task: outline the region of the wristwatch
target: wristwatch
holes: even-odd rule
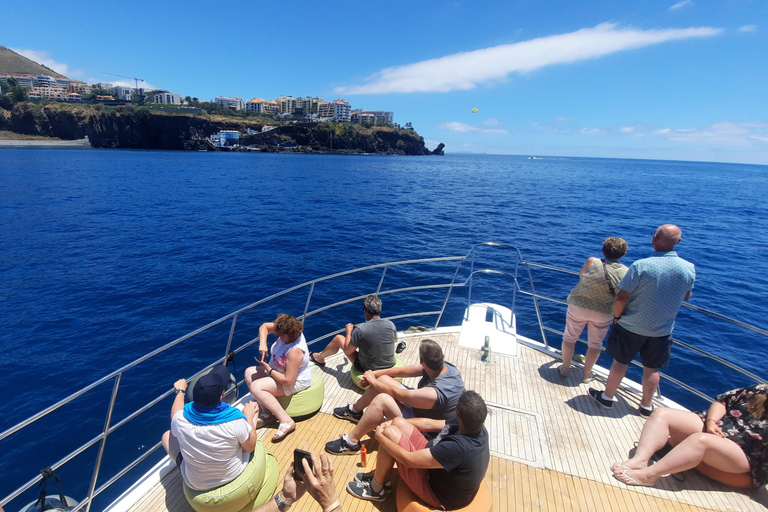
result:
[[[277,505],[279,510],[282,512],[286,511],[290,508],[291,504],[290,506],[286,501],[284,501],[279,492],[275,494],[274,499]]]
[[[183,389],[177,389],[179,388],[175,389],[175,393],[177,394],[184,393],[187,391]]]

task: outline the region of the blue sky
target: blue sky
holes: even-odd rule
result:
[[[612,157],[718,161],[768,164],[768,3],[763,0],[601,0],[584,2],[537,0],[430,2],[390,0],[386,2],[346,1],[320,2],[166,2],[151,6],[138,4],[119,12],[109,5],[65,10],[60,2],[40,1],[33,14],[20,1],[5,4],[0,42],[68,76],[90,82],[117,80],[110,73],[143,78],[149,86],[209,100],[218,95],[273,99],[279,95],[343,97],[355,108],[394,111],[396,123],[411,122],[430,148],[442,141],[449,152]]]

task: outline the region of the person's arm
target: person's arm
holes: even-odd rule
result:
[[[404,378],[415,377],[420,377],[423,373],[423,366],[417,363],[417,364],[399,367],[393,367],[374,371],[370,370],[366,371],[362,377],[360,382],[362,386],[367,386],[371,384],[366,377],[371,372],[375,378],[383,376],[388,376],[393,378],[400,377]]]
[[[579,277],[581,278],[583,274],[589,267],[597,258],[595,257],[591,257],[586,260],[586,261],[582,267],[579,272]]]
[[[269,374],[278,384],[289,387],[294,386],[303,357],[303,351],[296,347],[294,347],[287,352],[285,374],[275,371],[270,366]]]
[[[376,438],[379,442],[380,447],[386,450],[398,463],[410,468],[419,469],[439,469],[444,467],[432,456],[431,450],[427,448],[411,452],[402,447],[396,442],[388,438],[383,432],[383,429],[380,425],[376,430]]]
[[[245,416],[248,423],[251,427],[248,439],[244,442],[240,442],[240,445],[244,451],[249,452],[254,451],[257,441],[257,431],[254,420],[257,416],[258,410],[258,404],[254,401],[246,403],[242,411]]]
[[[303,496],[306,490],[303,482],[298,482],[293,478],[294,470],[294,466],[292,462],[284,476],[284,482],[283,489],[275,494],[275,496],[262,505],[255,508],[252,512],[282,512],[278,505],[278,501],[285,504],[285,506],[290,507]]]
[[[618,320],[621,316],[624,310],[631,293],[625,290],[621,289],[617,294],[614,300],[613,309],[613,320],[614,324],[618,322]]]
[[[708,410],[705,422],[706,432],[717,435],[721,437],[725,437],[725,435],[717,424],[718,421],[723,418],[726,413],[726,407],[722,402],[714,401]]]
[[[406,420],[413,425],[421,432],[440,432],[447,422],[443,419],[416,418],[410,418]]]
[[[268,351],[267,339],[269,334],[275,334],[275,326],[274,322],[265,322],[260,326],[259,331],[259,351],[262,356],[262,361],[267,357]]]
[[[185,395],[188,385],[185,379],[180,379],[175,382],[173,386],[176,391],[176,393],[171,412],[171,419],[178,412],[183,410],[185,403]]]

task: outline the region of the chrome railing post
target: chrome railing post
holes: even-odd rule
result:
[[[98,476],[106,442],[110,427],[111,419],[121,378],[122,374],[120,372],[116,377],[110,402],[104,425],[103,436],[101,441],[93,474],[88,493],[86,512],[89,512],[92,504],[92,500]]]
[[[451,294],[459,271],[464,260],[462,258],[457,264],[455,272],[449,287],[444,301],[439,314],[435,323],[433,330],[437,329]]]
[[[308,310],[313,293],[315,283],[313,282],[310,287],[303,314],[301,318],[302,320],[302,326],[304,326],[305,320]]]
[[[388,267],[389,266],[385,266],[383,269],[378,285],[376,290],[376,294],[378,295],[380,291],[386,274]]]
[[[235,314],[233,317],[227,344],[225,351],[224,357],[224,361],[225,367],[227,362],[227,357],[229,353],[231,346],[235,329],[238,314]]]
[[[474,270],[474,266],[475,248],[473,247],[471,251],[470,269],[470,273],[468,295],[467,302],[466,315],[465,319],[469,320],[469,310],[471,306],[471,299],[473,280]]]
[[[532,277],[529,265],[525,263],[532,295],[535,309],[540,329],[545,347],[549,348],[548,342],[546,336],[540,312],[538,305],[537,298],[535,291]]]
[[[513,292],[512,311],[515,316],[516,314],[516,299],[518,284],[518,279],[519,265],[521,258],[518,250],[517,254],[518,256],[515,260],[514,282],[513,285]]]

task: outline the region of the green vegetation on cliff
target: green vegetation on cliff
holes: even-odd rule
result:
[[[109,106],[98,104],[73,104],[57,102],[15,102],[4,94],[0,99],[0,129],[22,134],[55,137],[66,140],[80,139],[87,136],[93,147],[160,149],[217,149],[208,141],[209,136],[222,130],[235,130],[245,133],[248,128],[261,132],[262,126],[279,124],[273,119],[250,116],[244,118],[211,114],[192,114],[155,111],[145,107],[131,105]],[[268,151],[371,153],[415,155],[429,154],[422,137],[412,130],[388,127],[365,126],[333,122],[278,125],[276,129],[242,138],[241,143]]]

